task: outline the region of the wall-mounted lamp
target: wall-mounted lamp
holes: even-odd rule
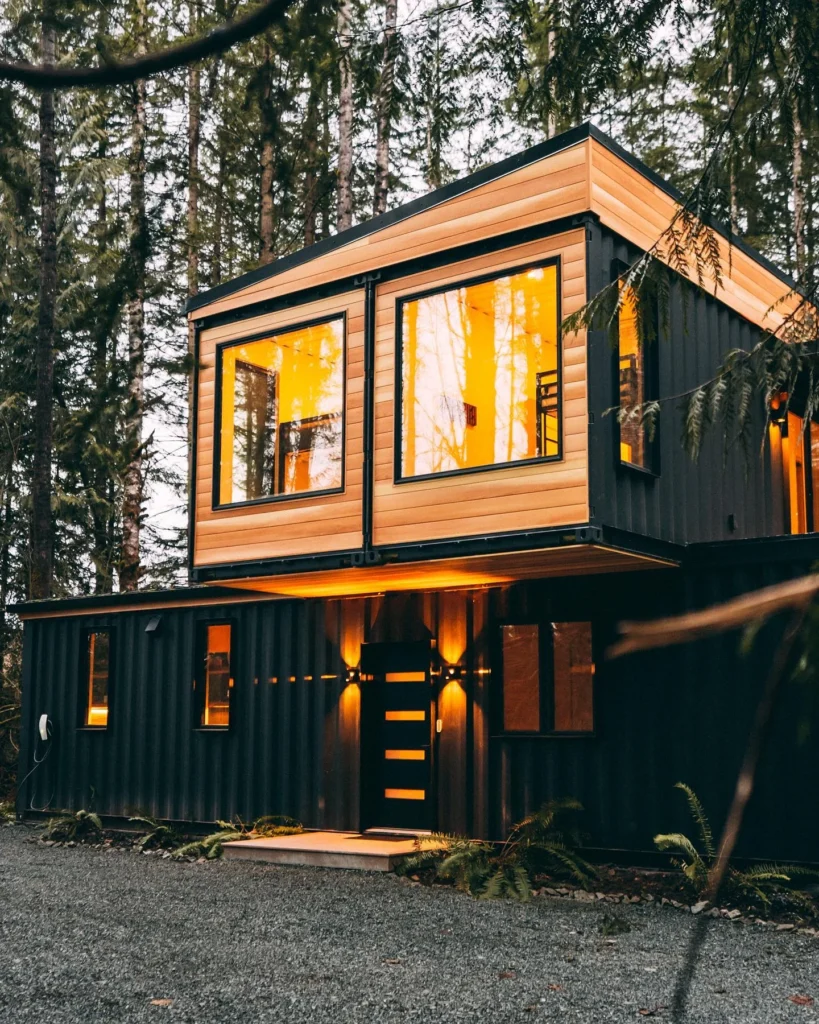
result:
[[[347,669],[346,675],[346,679],[347,683],[359,683],[361,676],[360,670],[355,667],[351,667]]]
[[[787,436],[788,410],[788,397],[787,393],[782,393],[771,399],[771,411],[770,416],[773,423],[780,427],[783,436]]]
[[[449,665],[444,668],[442,674],[446,680],[452,680],[465,678],[466,671],[461,665]]]
[[[162,619],[161,615],[156,615],[149,620],[145,628],[144,632],[152,636],[157,636],[160,630]]]

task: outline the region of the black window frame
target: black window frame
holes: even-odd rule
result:
[[[112,724],[112,707],[114,674],[115,630],[111,625],[104,624],[97,626],[83,626],[80,633],[79,666],[79,684],[77,718],[77,729],[102,733],[109,730]],[[89,698],[89,678],[91,669],[89,643],[91,635],[107,633],[109,646],[107,689],[107,718],[105,724],[89,724],[87,720],[90,705]]]
[[[545,620],[527,616],[497,621],[491,651],[492,677],[498,683],[492,687],[491,712],[492,729],[491,738],[501,740],[522,739],[592,739],[597,737],[597,671],[592,674],[592,717],[593,725],[591,730],[558,730],[554,729],[555,711],[554,668],[554,641],[553,624],[558,623],[588,623],[590,627],[593,666],[597,664],[596,636],[598,631],[593,620],[589,618],[553,617]],[[537,731],[527,730],[506,730],[504,724],[504,676],[502,630],[509,626],[537,626],[539,631],[539,695],[540,727]]]
[[[215,347],[215,374],[213,418],[213,455],[211,509],[217,511],[283,502],[310,501],[316,498],[346,492],[347,414],[348,350],[347,309],[342,309],[329,315],[278,326],[267,330],[218,343]],[[239,501],[221,502],[222,428],[223,354],[227,349],[264,340],[333,322],[340,321],[342,326],[342,356],[341,449],[341,486],[295,493],[277,494]],[[280,433],[278,423],[276,429],[276,443],[278,448]],[[276,470],[277,484],[279,471],[277,466]]]
[[[205,733],[229,733],[234,727],[236,710],[236,695],[238,688],[238,623],[234,617],[221,617],[212,619],[198,619],[195,625],[194,641],[191,718],[194,731]],[[204,716],[206,689],[205,668],[207,637],[207,629],[212,626],[230,626],[230,657],[229,670],[233,685],[229,690],[228,719],[227,725],[206,725],[203,720]]]
[[[393,453],[393,482],[397,485],[430,480],[564,461],[563,343],[562,324],[562,268],[560,256],[555,256],[456,280],[397,297],[395,301],[395,343]],[[514,461],[407,476],[402,475],[403,409],[403,308],[406,304],[435,295],[500,279],[547,267],[556,267],[556,347],[558,452],[554,455],[548,455]],[[447,269],[446,265],[438,269],[444,273]]]
[[[796,401],[786,405],[784,409],[784,419],[778,424],[782,438],[790,438],[787,413],[790,412],[800,417],[805,425],[802,434],[802,450],[805,479],[805,515],[808,523],[814,523],[815,504],[819,498],[814,492],[812,467],[813,463],[810,428],[811,422],[819,426],[819,411],[810,420],[805,422],[805,402],[798,397]],[[806,536],[812,534],[819,534],[819,530],[809,529],[802,533],[793,533],[791,529],[792,519],[791,515],[789,482],[783,470],[782,483],[788,536]]]
[[[660,415],[655,421],[653,438],[646,437],[647,465],[643,466],[621,459],[622,428],[615,415],[614,454],[617,467],[625,472],[639,474],[649,478],[656,478],[661,475],[660,452],[660,440],[661,430]],[[643,300],[651,303],[650,316],[654,325],[655,340],[652,344],[640,339],[645,367],[645,402],[656,401],[660,398],[659,332],[659,308],[655,299],[651,297]],[[621,408],[620,379],[620,338],[619,313],[612,327],[615,335],[612,347],[613,409],[616,413]],[[629,268],[625,262],[616,259],[611,262],[610,280],[614,285]]]

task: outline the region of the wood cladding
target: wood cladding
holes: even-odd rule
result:
[[[585,300],[585,246],[583,229],[576,230],[385,283],[376,290],[375,403],[373,541],[376,547],[407,543],[585,523],[588,519],[587,422],[585,332],[562,337],[561,369],[563,385],[563,454],[560,461],[514,465],[482,472],[394,482],[396,346],[397,326],[395,319],[398,299],[428,289],[555,258],[559,261],[558,284],[563,316],[577,309]]]
[[[363,293],[358,291],[201,332],[200,338],[195,505],[195,528],[193,565],[198,566],[358,548],[362,544],[361,525],[363,445],[363,359],[364,325]],[[344,312],[346,319],[346,370],[345,476],[343,493],[289,498],[234,508],[212,509],[215,439],[219,418],[214,407],[216,388],[215,376],[216,348],[218,343],[280,331],[290,326]]]
[[[656,183],[592,136],[329,251],[196,309],[193,319],[234,312],[249,304],[294,296],[293,305],[273,313],[201,331],[193,563],[196,567],[353,550],[362,546],[364,371],[364,289],[307,303],[299,302],[297,293],[450,250],[588,212],[595,213],[606,226],[643,250],[650,248],[678,211],[678,202]],[[583,524],[589,520],[588,383],[586,335],[582,332],[560,339],[561,451],[557,461],[522,463],[470,473],[395,482],[396,309],[401,296],[551,259],[557,260],[561,318],[578,309],[586,300],[586,229],[578,228],[403,277],[392,276],[376,286],[373,433],[373,544],[378,547]],[[346,316],[346,418],[344,492],[338,494],[296,497],[233,508],[212,509],[215,414],[215,344],[251,336],[343,312]],[[788,287],[764,265],[719,237],[725,270],[715,296],[753,323],[775,330],[796,300],[780,302]]]

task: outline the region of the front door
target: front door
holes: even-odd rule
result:
[[[428,643],[366,644],[361,661],[367,673],[362,685],[362,815],[364,828],[402,829],[412,831],[428,831],[434,827],[434,804],[432,796],[432,738],[434,734],[434,705],[430,674],[430,647]]]

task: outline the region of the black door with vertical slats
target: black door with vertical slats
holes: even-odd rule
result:
[[[432,740],[434,733],[434,710],[430,671],[430,647],[428,643],[367,644],[362,653],[362,666],[366,669],[362,684],[362,827],[427,831],[434,827],[434,804],[432,792]]]

